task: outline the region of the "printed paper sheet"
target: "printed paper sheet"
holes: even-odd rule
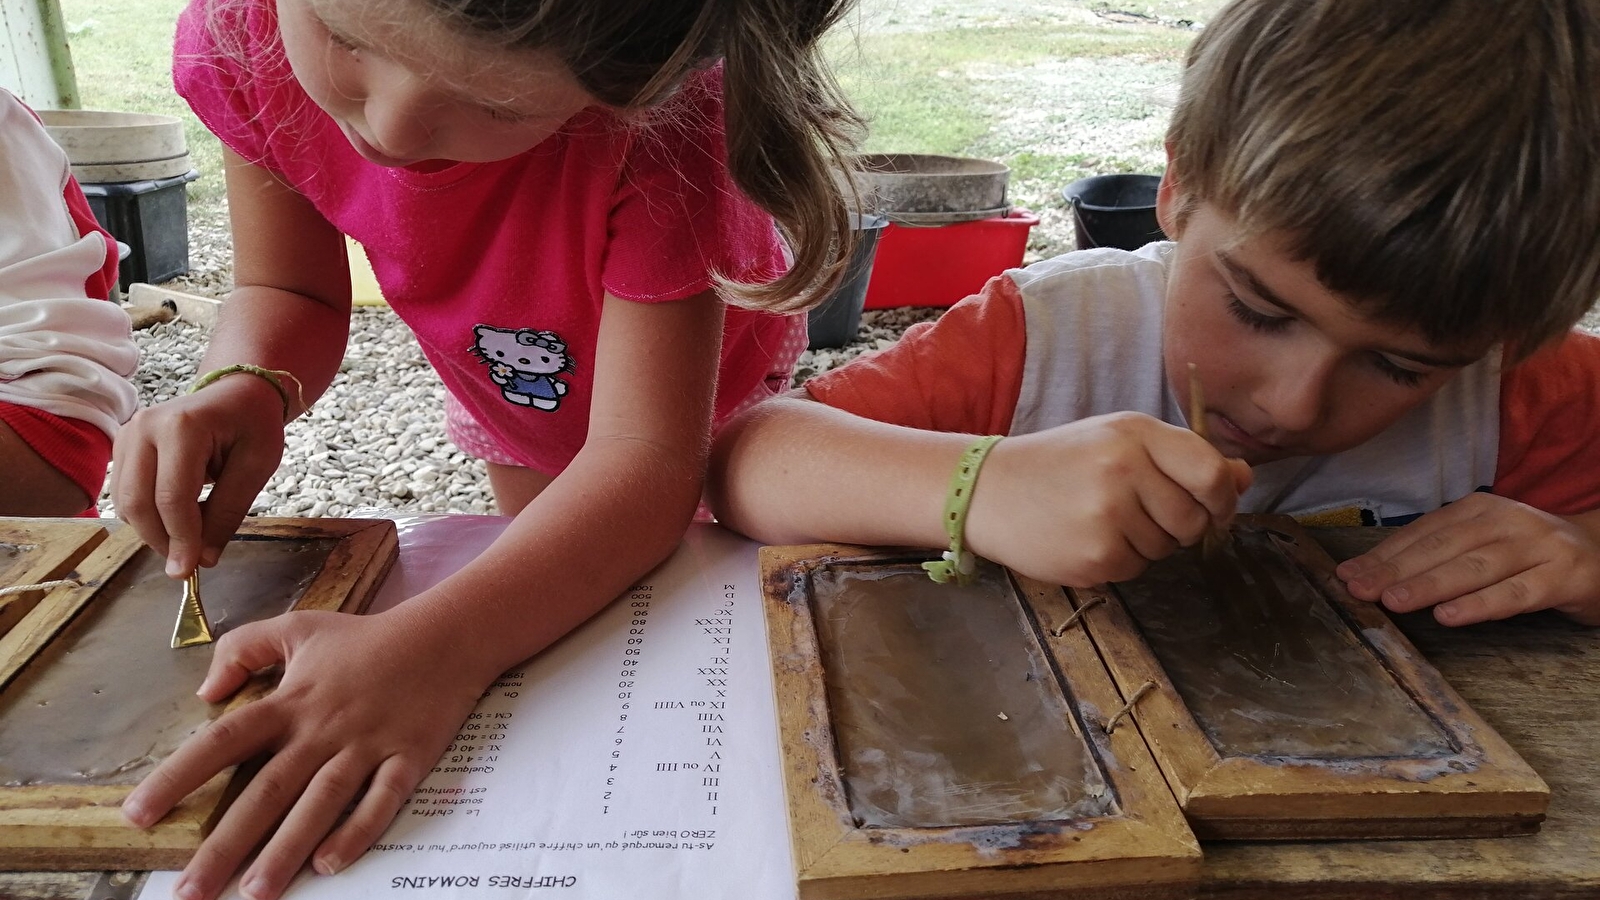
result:
[[[361,900],[410,896],[432,898],[520,897],[793,900],[793,889],[755,545],[711,525],[695,525],[674,557],[578,631],[496,683],[374,850],[336,877],[303,872],[286,896],[292,900]],[[380,609],[433,584],[471,559],[499,533],[507,519],[453,516],[401,520],[400,558],[374,605]],[[152,873],[141,898],[168,898],[177,873]]]

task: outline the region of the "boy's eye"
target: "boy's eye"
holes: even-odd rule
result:
[[[1243,303],[1238,296],[1230,292],[1227,296],[1228,310],[1238,321],[1255,330],[1270,333],[1281,331],[1289,326],[1294,320],[1289,316],[1274,316],[1263,313]]]
[[[1395,361],[1386,354],[1382,353],[1373,353],[1373,365],[1383,374],[1399,385],[1406,387],[1414,387],[1420,384],[1429,373],[1410,368]]]

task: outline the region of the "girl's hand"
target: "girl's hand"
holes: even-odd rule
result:
[[[167,575],[184,578],[199,565],[213,565],[280,461],[284,449],[283,400],[268,382],[251,374],[241,373],[227,376],[198,391],[140,411],[121,429],[114,446],[111,492],[118,515],[133,526],[147,545],[168,559]],[[207,482],[215,484],[206,502],[198,501],[202,488]]]
[[[1432,606],[1436,620],[1445,625],[1465,625],[1547,608],[1556,610],[1583,624],[1600,625],[1600,549],[1594,512],[1569,520],[1494,494],[1474,493],[1408,524],[1367,553],[1342,563],[1335,571],[1355,598],[1380,602],[1392,612],[1409,612]]]
[[[481,680],[471,667],[450,665],[456,639],[406,613],[403,606],[372,617],[302,610],[242,627],[222,637],[199,696],[215,704],[235,692],[253,672],[282,664],[282,680],[271,694],[219,718],[191,738],[143,780],[123,803],[124,816],[137,827],[148,827],[215,774],[229,766],[264,755],[264,765],[208,835],[178,881],[174,893],[183,900],[208,900],[217,896],[255,848],[267,841],[240,879],[240,891],[253,900],[277,898],[309,858],[319,874],[339,872],[369,849],[443,752],[494,676]]]
[[[1223,457],[1212,445],[1192,432],[1141,414],[1117,413],[1078,421],[1033,434],[1010,437],[994,447],[980,472],[969,511],[966,534],[971,550],[1028,576],[1051,583],[1079,587],[1136,577],[1149,563],[1199,541],[1207,529],[1231,522],[1238,496],[1252,481],[1247,464]]]

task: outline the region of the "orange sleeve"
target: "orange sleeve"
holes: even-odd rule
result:
[[[34,408],[0,402],[0,420],[7,425],[45,461],[76,483],[91,500],[85,514],[92,515],[105,482],[107,464],[111,461],[112,439],[98,428],[85,421],[57,416]]]
[[[1600,337],[1574,331],[1559,343],[1542,350],[1503,373],[1500,406],[1500,444],[1493,492],[1551,513],[1567,516],[1600,508]]]
[[[978,434],[1008,434],[1018,399],[1026,354],[1025,316],[1020,292],[1008,276],[993,277],[978,294],[967,297],[947,310],[937,321],[912,326],[895,345],[808,380],[804,388],[819,401],[866,418],[925,430]]]

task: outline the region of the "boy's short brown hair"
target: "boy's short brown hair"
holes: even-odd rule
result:
[[[1193,44],[1168,138],[1171,166],[1186,205],[1203,200],[1236,217],[1245,236],[1271,232],[1287,237],[1289,251],[1314,265],[1321,282],[1379,320],[1414,328],[1441,345],[1499,339],[1523,356],[1572,327],[1600,294],[1600,0],[1237,0],[1220,13]]]

